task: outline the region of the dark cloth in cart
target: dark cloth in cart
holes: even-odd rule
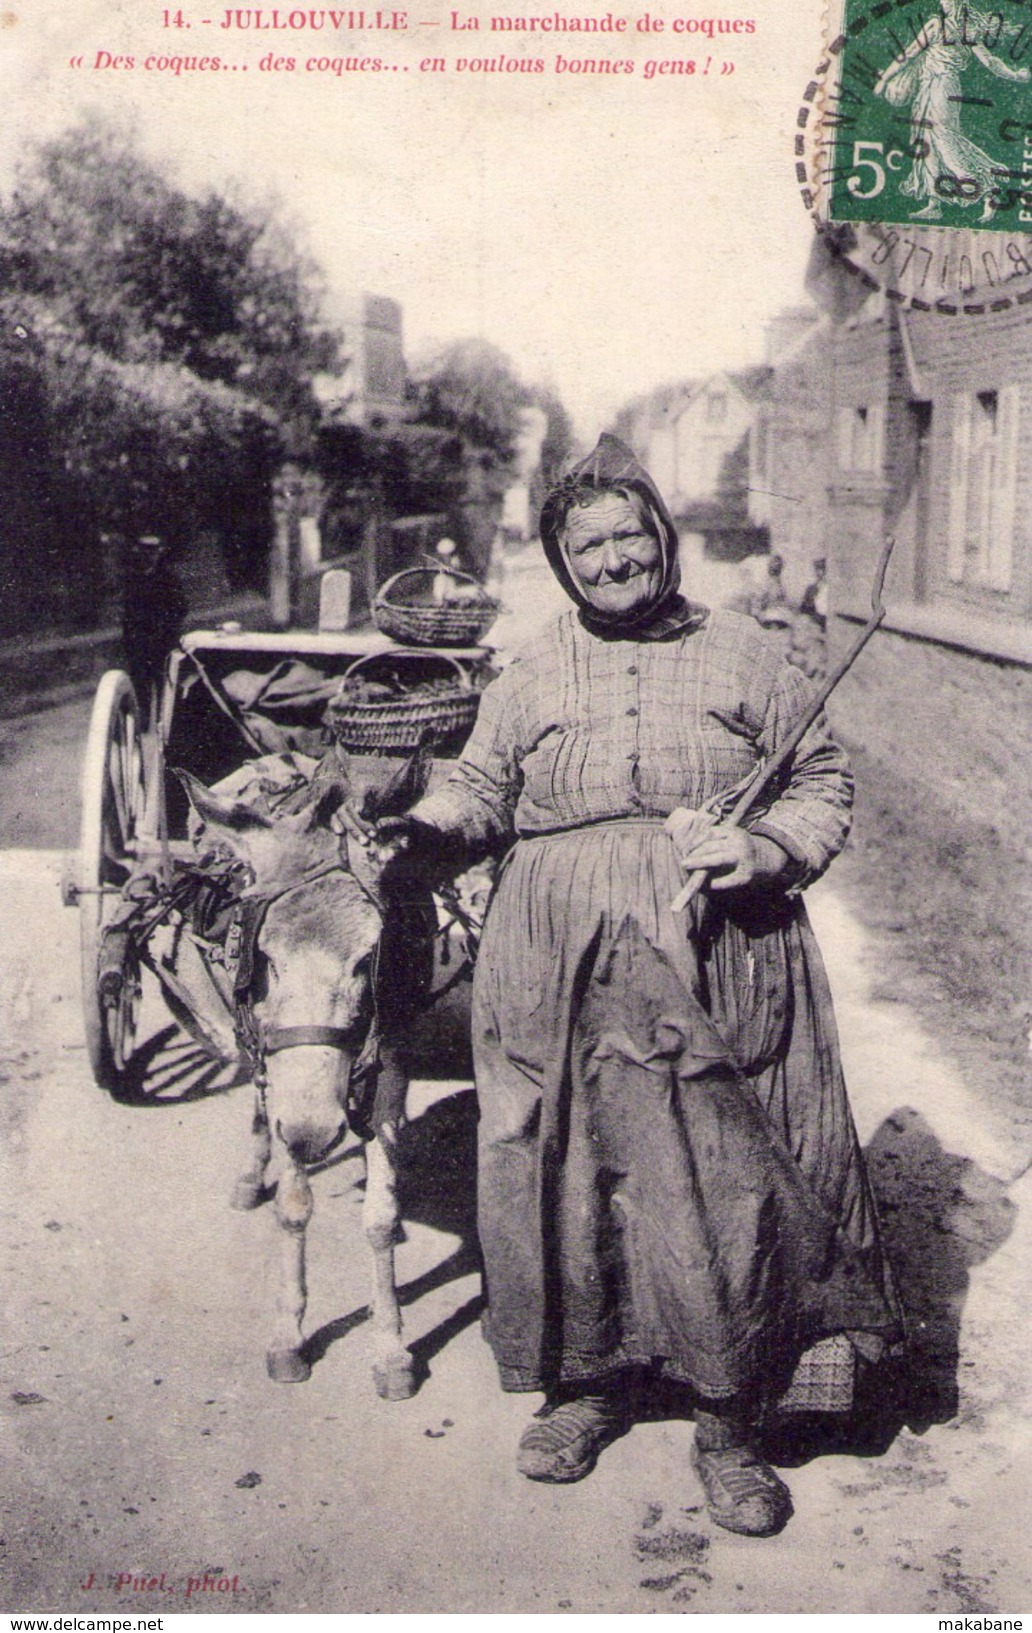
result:
[[[316,667],[296,658],[281,660],[268,673],[244,668],[231,671],[222,682],[224,691],[240,711],[246,725],[259,744],[270,753],[288,753],[294,751],[318,757],[329,744],[330,734],[323,720],[325,709],[338,690],[339,681],[324,674]]]

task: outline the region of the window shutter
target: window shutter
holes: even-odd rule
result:
[[[956,393],[953,398],[952,435],[952,455],[950,477],[949,517],[946,566],[949,579],[954,582],[961,582],[964,575],[971,427],[971,397],[966,393]]]
[[[869,469],[875,476],[883,475],[884,457],[885,410],[884,403],[871,404],[868,410]]]
[[[1020,384],[1014,383],[1003,387],[999,392],[996,440],[996,454],[987,557],[987,584],[994,589],[1007,592],[1011,586],[1016,495],[1017,461],[1020,409]]]
[[[847,471],[853,469],[853,459],[852,438],[854,411],[849,405],[838,408],[837,421],[837,462],[840,470]]]

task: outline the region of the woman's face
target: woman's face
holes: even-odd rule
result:
[[[588,505],[576,507],[567,516],[563,537],[566,558],[571,572],[585,600],[598,612],[621,616],[643,609],[657,598],[663,578],[662,554],[658,540],[643,525],[630,501],[619,495],[602,495]]]

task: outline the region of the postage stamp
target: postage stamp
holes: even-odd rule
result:
[[[796,168],[807,206],[830,245],[874,284],[919,307],[951,307],[986,289],[989,299],[1009,305],[1015,294],[1003,286],[1032,277],[1032,9],[1027,0],[996,0],[991,10],[952,0],[839,0],[822,60],[800,107]]]

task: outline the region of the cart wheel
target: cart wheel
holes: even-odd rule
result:
[[[78,881],[80,916],[84,1025],[89,1059],[97,1085],[116,1093],[125,1087],[125,1071],[134,1049],[141,993],[139,958],[130,938],[103,934],[123,902],[122,889],[131,873],[144,805],[144,769],[138,703],[130,677],[122,671],[111,670],[102,677],[95,699],[84,758],[82,782],[82,817]]]

